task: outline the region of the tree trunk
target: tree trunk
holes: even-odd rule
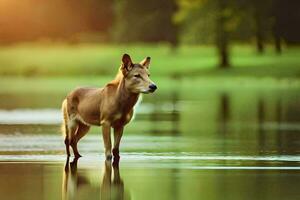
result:
[[[261,54],[264,53],[264,44],[262,24],[261,17],[259,12],[255,12],[255,21],[256,31],[255,36],[256,34],[256,46],[257,52]]]
[[[224,15],[224,11],[226,7],[225,1],[223,0],[218,0],[218,10],[216,26],[216,43],[218,51],[219,61],[219,68],[226,69],[230,67],[229,57],[228,48],[228,35],[226,30],[225,29],[225,25],[226,19]]]
[[[227,44],[222,44],[218,47],[219,57],[219,67],[222,68],[229,68],[230,66],[229,62]]]
[[[276,34],[275,33],[274,39],[275,47],[275,51],[277,54],[281,54],[282,52],[281,41],[280,36],[279,36]]]
[[[230,119],[230,100],[227,94],[223,93],[225,94],[221,94],[220,99],[219,119],[219,128],[220,128],[219,132],[224,136],[228,133],[228,123]]]
[[[280,16],[282,11],[281,9],[280,2],[279,0],[273,0],[272,12],[272,16],[274,19],[272,31],[273,31],[274,43],[275,51],[277,54],[281,54],[282,50],[281,43],[281,31],[279,27],[280,20]]]
[[[256,35],[256,48],[258,53],[260,54],[264,53],[264,46],[262,37],[258,32]]]

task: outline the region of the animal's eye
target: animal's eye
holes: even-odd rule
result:
[[[135,76],[134,74],[134,77],[139,78],[141,78],[141,75],[140,74],[136,74]]]
[[[148,77],[150,77],[150,74],[148,74]]]

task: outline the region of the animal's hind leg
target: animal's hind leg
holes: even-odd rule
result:
[[[65,136],[64,140],[66,151],[67,157],[71,156],[70,155],[70,151],[69,148],[70,144],[69,139],[69,133],[68,126],[66,121],[64,121],[62,129],[63,133]]]
[[[78,124],[78,129],[76,134],[76,138],[77,142],[77,144],[79,140],[86,135],[87,131],[88,132],[90,128],[91,127],[80,122]]]
[[[62,131],[64,136],[64,140],[66,151],[67,157],[71,156],[70,155],[70,151],[69,146],[70,146],[69,135],[69,130],[67,122],[67,119],[64,118],[62,126]]]
[[[90,127],[90,126],[85,125],[79,122],[78,123],[78,127],[76,132],[74,136],[73,138],[72,136],[71,142],[71,146],[73,149],[74,154],[76,158],[78,158],[82,156],[79,153],[77,146],[78,142],[88,131]]]
[[[69,145],[72,147],[73,151],[75,157],[80,157],[80,155],[77,148],[77,144],[76,133],[78,129],[78,123],[74,120],[73,120],[69,123],[68,127],[69,135],[68,142],[69,140]]]
[[[64,143],[65,143],[66,151],[68,158],[70,155],[70,149],[69,148],[70,144],[68,136],[65,136]]]
[[[62,104],[63,123],[61,129],[62,127],[62,133],[64,136],[64,140],[66,151],[67,157],[71,156],[70,155],[70,147],[69,149],[70,144],[70,140],[69,125],[69,118],[67,106],[67,100],[65,99]]]

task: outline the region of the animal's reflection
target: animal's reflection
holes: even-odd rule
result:
[[[100,191],[101,199],[106,200],[110,199],[119,200],[124,199],[124,185],[123,181],[120,176],[119,167],[119,159],[115,158],[113,163],[111,163],[111,160],[107,160],[104,162],[103,173],[102,184],[101,182]],[[113,174],[113,178],[112,180],[112,176]]]
[[[119,159],[114,159],[114,161],[108,160],[104,161],[102,177],[100,181],[100,200],[120,200],[124,199],[124,184],[119,171]],[[77,172],[77,168],[78,158],[74,158],[72,162],[69,162],[69,159],[67,159],[64,170],[63,174],[62,189],[62,200],[69,200],[78,199],[79,190],[84,186],[93,187],[91,183],[87,177]],[[91,195],[90,193],[86,195]]]

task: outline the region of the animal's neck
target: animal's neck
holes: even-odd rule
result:
[[[120,109],[125,112],[128,112],[133,108],[137,101],[139,97],[139,94],[133,93],[128,90],[125,86],[125,79],[126,78],[122,77],[118,80],[118,86],[116,92],[116,97],[117,103]]]

